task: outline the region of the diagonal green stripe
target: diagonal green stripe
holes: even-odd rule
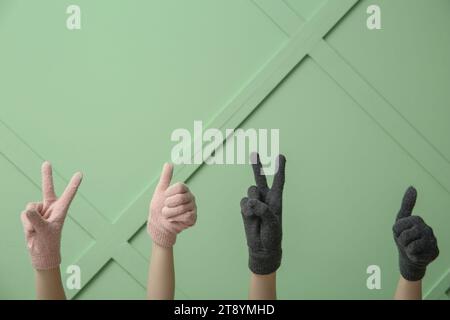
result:
[[[371,118],[375,122],[387,133],[389,137],[417,163],[441,186],[448,192],[450,192],[450,166],[446,160],[440,153],[436,152],[435,148],[424,138],[422,134],[397,111],[395,107],[380,94],[341,57],[324,41],[320,41],[310,55],[329,75]]]
[[[254,4],[282,31],[289,37],[293,36],[299,30],[300,26],[304,23],[304,19],[298,16],[284,1],[262,0],[253,0]]]
[[[425,295],[424,298],[428,300],[449,299],[447,295],[450,289],[450,269],[448,269],[444,274],[432,287]]]

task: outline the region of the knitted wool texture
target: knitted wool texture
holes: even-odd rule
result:
[[[177,183],[171,186],[170,185],[173,173],[173,164],[165,164],[162,171],[159,182],[154,192],[150,207],[149,220],[148,218],[147,230],[154,243],[162,247],[170,248],[175,244],[177,235],[182,231],[194,225],[197,219],[197,211],[195,198],[187,186],[181,183]]]
[[[401,275],[407,280],[412,281],[416,281],[421,280],[424,276],[426,271],[427,265],[437,258],[439,254],[436,237],[434,235],[432,228],[428,226],[420,216],[411,216],[416,202],[417,192],[414,187],[409,187],[404,195],[400,210],[397,216],[396,221],[393,227],[394,240],[398,248],[399,256],[399,263]]]
[[[27,246],[30,254],[33,267],[38,270],[46,270],[55,268],[59,266],[61,262],[60,248],[61,244],[61,236],[64,223],[66,217],[71,203],[75,196],[82,179],[82,174],[78,173],[73,176],[70,182],[60,198],[56,197],[54,189],[51,163],[45,162],[42,167],[42,182],[43,202],[29,203],[26,208],[21,214],[21,218],[24,229]]]
[[[256,274],[269,274],[274,272],[281,266],[282,252],[282,197],[285,180],[285,166],[286,160],[283,155],[278,156],[277,163],[278,170],[274,178],[272,188],[268,187],[266,178],[262,170],[262,166],[258,155],[252,155],[257,158],[252,160],[256,186],[251,186],[247,192],[247,196],[241,200],[241,210],[249,251],[249,269]]]

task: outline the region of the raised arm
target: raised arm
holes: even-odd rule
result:
[[[43,201],[36,203],[29,203],[21,214],[21,218],[23,225],[28,249],[31,257],[31,261],[35,271],[36,294],[38,300],[56,300],[65,299],[65,295],[61,279],[60,268],[61,259],[60,250],[62,229],[71,203],[75,196],[82,179],[82,174],[78,173],[73,176],[69,184],[59,199],[57,197],[54,190],[51,163],[45,162],[42,166],[42,183]]]
[[[281,266],[282,252],[282,198],[285,179],[285,157],[281,155],[278,158],[278,170],[274,178],[272,189],[268,187],[266,178],[263,172],[261,163],[258,154],[253,154],[252,162],[256,185],[249,188],[247,192],[247,196],[241,200],[241,209],[247,241],[249,249],[249,268],[251,272],[249,299],[254,300],[272,300],[276,299],[276,271]]]
[[[151,258],[149,270],[147,293],[148,299],[153,300],[174,300],[175,280],[173,248],[176,241],[176,235],[183,230],[194,225],[197,217],[197,210],[194,196],[186,185],[179,183],[170,186],[173,173],[173,164],[165,164],[158,184],[155,190],[150,206],[150,215],[148,220],[147,229],[153,241]]]
[[[400,210],[397,215],[396,221],[393,227],[394,239],[397,245],[399,253],[400,278],[394,298],[397,300],[418,300],[422,299],[422,280],[425,275],[428,264],[437,258],[439,254],[436,237],[434,235],[432,228],[428,226],[420,216],[412,216],[417,197],[417,190],[413,187],[409,187],[405,193]]]

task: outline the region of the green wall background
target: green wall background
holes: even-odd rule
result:
[[[1,0],[0,9],[0,191],[2,221],[0,225],[0,299],[34,298],[33,275],[26,250],[19,215],[27,202],[40,199],[40,165],[45,158],[53,161],[59,191],[74,171],[82,170],[86,176],[64,229],[62,270],[73,263],[82,267],[82,290],[66,292],[71,299],[144,299],[151,244],[144,227],[152,191],[163,162],[169,160],[171,147],[170,134],[175,128],[192,128],[195,119],[217,128],[280,128],[281,149],[288,159],[284,206],[284,256],[278,284],[279,299],[391,299],[398,279],[397,254],[390,230],[404,190],[412,184],[420,190],[416,210],[435,230],[442,253],[430,267],[423,287],[429,299],[449,299],[450,277],[450,89],[450,2],[446,0],[252,0],[155,0],[149,1],[89,0]],[[248,286],[247,253],[238,203],[253,180],[249,166],[187,166],[177,167],[175,179],[187,181],[198,199],[198,225],[180,235],[176,248],[177,299],[246,299]],[[69,4],[79,4],[82,11],[82,30],[72,31],[65,29],[66,9]],[[367,6],[378,3],[382,11],[382,31],[366,29]],[[382,269],[382,290],[368,290],[366,268],[373,263]]]

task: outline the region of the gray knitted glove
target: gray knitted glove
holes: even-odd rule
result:
[[[282,240],[282,196],[285,179],[285,164],[286,160],[283,155],[278,155],[278,169],[271,189],[268,187],[265,175],[262,171],[262,166],[258,155],[256,161],[252,161],[256,184],[248,189],[248,197],[241,199],[241,209],[247,241],[249,249],[249,267],[252,272],[256,274],[269,274],[275,272],[281,264],[282,252],[281,244]]]
[[[411,216],[417,197],[417,190],[413,187],[409,187],[405,193],[400,210],[395,223],[393,227],[394,239],[397,245],[399,253],[399,258],[400,272],[404,279],[411,281],[416,281],[420,280],[424,277],[427,265],[437,258],[439,254],[439,250],[437,245],[437,241],[433,233],[432,228],[427,225],[420,216]]]

